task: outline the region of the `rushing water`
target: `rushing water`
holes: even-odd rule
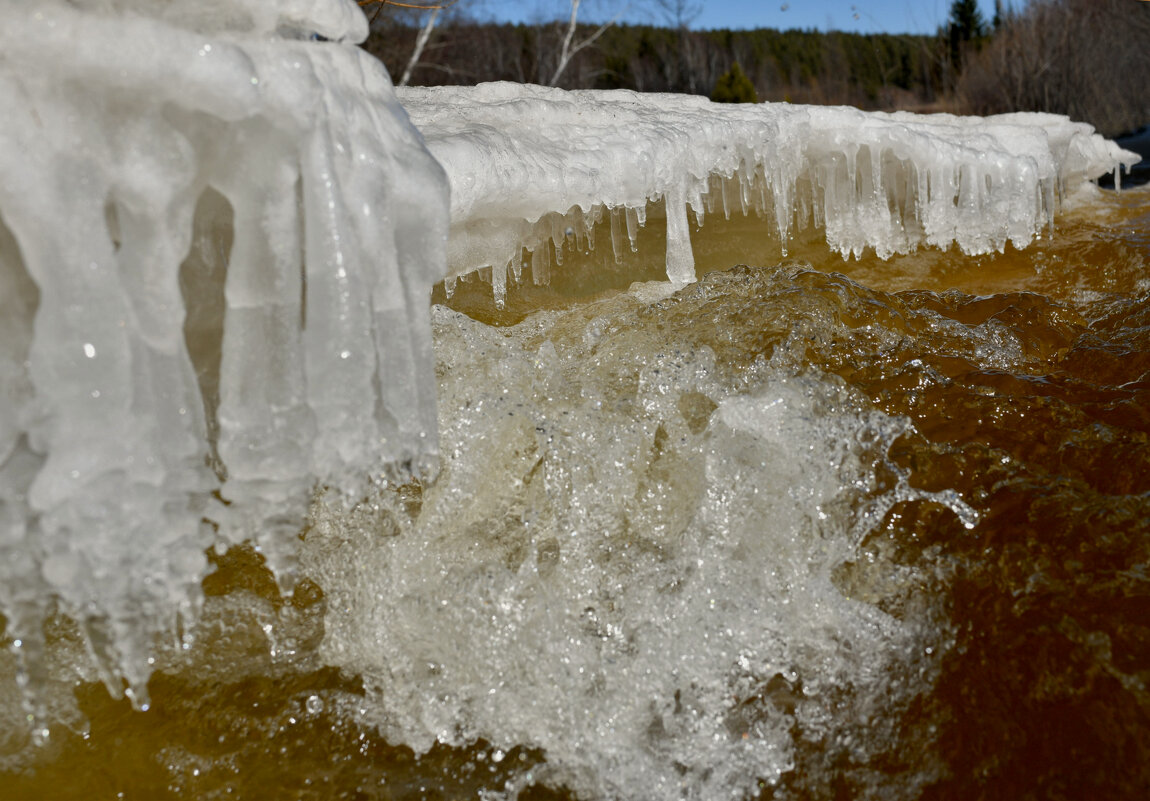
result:
[[[620,265],[600,253],[572,257],[548,287],[511,287],[505,309],[497,311],[482,280],[460,282],[449,302],[439,288],[434,309],[443,465],[435,484],[382,485],[353,507],[317,492],[301,555],[303,578],[285,599],[251,549],[215,554],[200,627],[159,654],[146,713],[109,698],[68,619],[48,623],[54,674],[44,692],[56,718],[46,742],[33,745],[11,656],[0,657],[0,797],[23,798],[527,798],[1144,798],[1150,787],[1150,192],[1143,187],[1119,194],[1089,191],[1064,208],[1055,232],[1023,251],[973,258],[951,251],[845,262],[816,240],[795,243],[786,257],[747,220],[717,221],[692,234],[701,281],[674,293],[661,283],[658,213],[640,237],[639,254]]]

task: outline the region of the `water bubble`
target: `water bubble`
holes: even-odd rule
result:
[[[312,695],[307,698],[305,705],[309,714],[316,715],[322,713],[324,706],[323,700],[317,695]]]

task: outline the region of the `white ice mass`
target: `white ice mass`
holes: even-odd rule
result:
[[[610,218],[613,249],[634,238],[651,202],[665,202],[668,275],[677,284],[695,278],[688,208],[696,215],[758,212],[783,242],[800,227],[823,228],[829,245],[845,256],[871,247],[882,257],[927,245],[979,253],[1026,244],[1051,222],[1061,194],[1135,159],[1083,125],[1050,115],[1013,115],[988,120],[768,104],[723,107],[699,98],[559,90],[509,85],[395,91],[382,67],[355,47],[368,28],[352,0],[165,2],[158,0],[0,0],[0,517],[0,605],[33,686],[38,679],[41,619],[57,609],[83,623],[89,647],[112,693],[127,685],[141,704],[155,638],[171,635],[180,616],[194,616],[207,548],[251,538],[289,581],[296,532],[314,484],[353,488],[365,475],[391,469],[433,471],[437,437],[428,299],[433,283],[491,265],[498,298],[527,250],[539,281],[570,237],[585,238],[596,220]],[[738,404],[724,412],[738,432]]]
[[[1023,248],[1052,221],[1060,195],[1068,189],[1139,158],[1097,135],[1091,126],[1048,114],[1014,114],[988,118],[865,112],[849,107],[816,107],[781,104],[720,105],[698,97],[614,91],[567,91],[535,86],[489,84],[476,87],[402,88],[398,95],[451,180],[452,220],[449,260],[452,276],[491,265],[497,298],[503,290],[507,268],[518,271],[524,246],[535,264],[561,259],[566,237],[584,238],[596,221],[610,214],[613,248],[621,248],[624,214],[630,243],[650,201],[664,201],[667,220],[666,274],[675,283],[695,280],[687,209],[701,225],[706,214],[754,211],[767,222],[765,233],[786,241],[798,228],[822,228],[829,246],[846,257],[872,247],[883,259],[925,245],[945,248],[955,243],[969,255],[1002,250],[1008,241]]]
[[[0,2],[0,376],[0,604],[34,681],[41,619],[55,607],[81,621],[110,691],[120,693],[122,676],[140,701],[155,637],[175,632],[177,614],[191,613],[212,543],[254,539],[279,568],[289,560],[310,489],[317,481],[342,485],[389,464],[418,463],[435,453],[436,429],[428,302],[431,285],[442,277],[447,219],[447,184],[396,101],[385,69],[353,45],[367,34],[366,21],[353,2],[47,2]]]

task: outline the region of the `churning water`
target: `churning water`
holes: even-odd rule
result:
[[[157,655],[146,713],[108,696],[67,618],[46,625],[53,673],[44,694],[57,721],[47,741],[33,746],[12,656],[0,657],[0,785],[4,799],[441,798],[1144,798],[1150,786],[1150,196],[1146,187],[1117,194],[1088,189],[1061,214],[1056,232],[1024,250],[980,257],[937,251],[845,262],[815,241],[793,245],[787,261],[734,220],[692,232],[701,281],[678,291],[653,282],[661,262],[569,270],[549,287],[512,286],[500,311],[480,280],[459,283],[449,306],[433,307],[443,469],[434,483],[381,484],[354,505],[317,493],[302,537],[301,580],[285,599],[256,553],[241,546],[217,555],[199,628]]]

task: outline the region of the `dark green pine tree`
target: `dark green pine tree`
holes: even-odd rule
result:
[[[743,71],[738,62],[734,62],[729,70],[718,78],[710,99],[715,102],[732,103],[758,103],[757,93],[753,84]]]
[[[964,50],[973,43],[976,47],[986,34],[986,24],[976,0],[953,0],[950,9],[948,24],[951,64],[957,69],[961,69]]]

